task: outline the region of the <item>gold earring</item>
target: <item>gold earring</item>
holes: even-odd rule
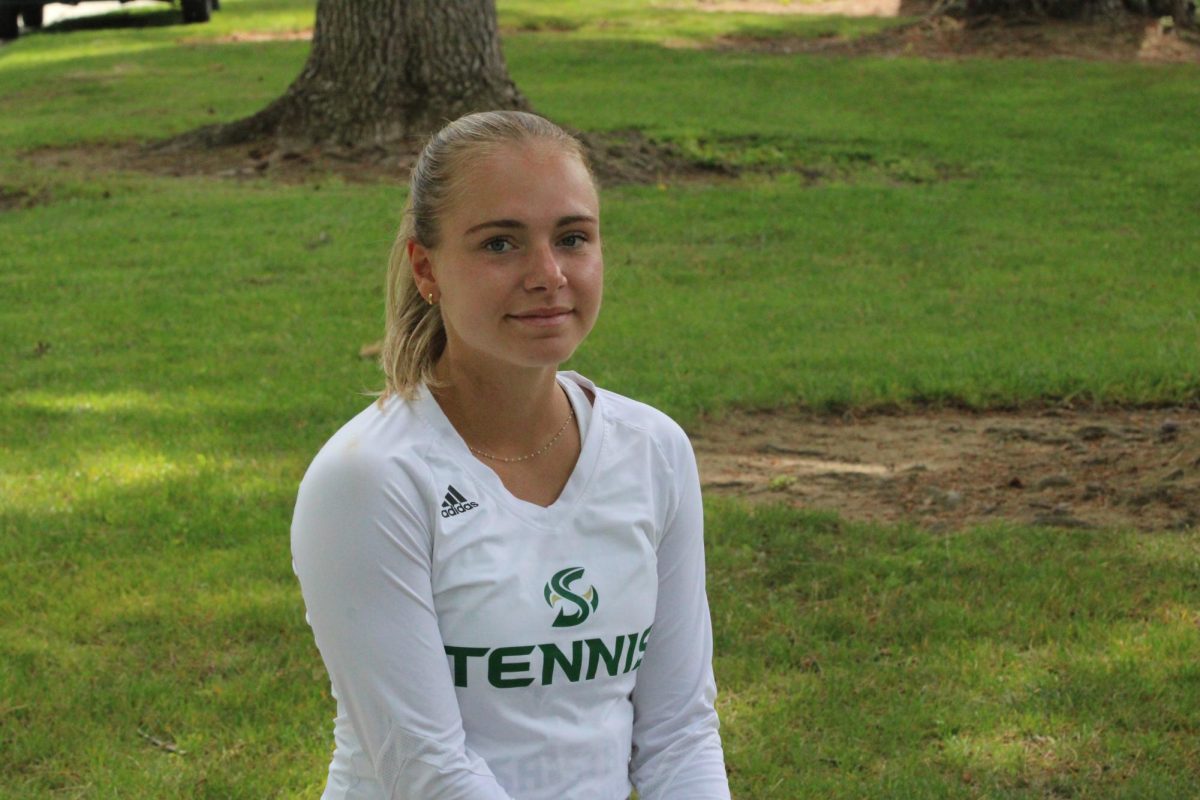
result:
[[[434,293],[430,292],[427,297],[428,303],[431,307],[434,303]]]

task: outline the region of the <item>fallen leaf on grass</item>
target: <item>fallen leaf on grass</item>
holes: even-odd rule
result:
[[[165,741],[153,736],[142,729],[137,730],[138,735],[150,742],[154,746],[167,752],[178,755],[185,755],[187,752],[179,748],[172,742]]]

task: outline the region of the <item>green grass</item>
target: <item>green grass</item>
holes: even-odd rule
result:
[[[286,533],[296,484],[313,452],[381,383],[357,349],[380,335],[382,270],[404,196],[397,185],[353,185],[328,175],[299,185],[158,176],[56,165],[47,148],[148,140],[253,111],[283,90],[307,54],[306,42],[220,43],[233,31],[296,31],[311,25],[311,3],[227,1],[211,26],[173,26],[176,10],[150,10],[114,29],[81,23],[0,48],[0,199],[25,192],[31,206],[0,210],[0,652],[0,797],[316,797],[329,754],[331,705],[288,562]],[[702,159],[751,169],[742,179],[611,188],[603,194],[608,281],[602,322],[571,365],[604,385],[656,404],[688,424],[728,406],[806,405],[819,408],[948,401],[987,407],[1068,398],[1106,403],[1195,402],[1199,394],[1200,150],[1192,112],[1200,103],[1196,68],[1062,62],[930,62],[908,59],[828,59],[707,51],[677,46],[725,35],[800,35],[869,30],[881,23],[705,14],[619,0],[573,5],[527,0],[499,4],[511,72],[540,111],[580,129],[642,131]],[[710,502],[709,559],[723,733],[737,797],[1189,797],[1197,775],[1199,553],[1194,533],[1070,532],[998,527],[940,536],[912,528],[845,525],[828,516]],[[175,743],[185,754],[164,752],[146,737]]]
[[[648,43],[654,45],[665,42],[675,46],[690,42],[703,42],[719,37],[770,39],[785,37],[811,38],[874,32],[897,24],[899,20],[883,18],[854,18],[814,15],[766,15],[750,13],[713,13],[701,11],[703,4],[692,2],[649,2],[645,0],[607,0],[569,8],[544,0],[502,0],[497,4],[502,32],[509,34],[550,32],[572,40],[598,40]],[[798,4],[820,0],[799,0]]]
[[[721,504],[710,517],[710,561],[721,565],[710,579],[727,751],[747,797],[1187,797],[1200,773],[1195,733],[1200,722],[1200,671],[1197,666],[1198,555],[1194,537],[1040,531],[999,526],[945,538],[904,527],[886,529],[842,524],[832,517],[765,507],[754,512]]]

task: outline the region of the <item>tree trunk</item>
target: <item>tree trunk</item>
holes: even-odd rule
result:
[[[1196,3],[1191,0],[1173,0],[1171,6],[1171,15],[1175,24],[1180,27],[1194,29],[1197,27],[1196,20]]]
[[[253,116],[231,123],[201,129],[181,138],[180,145],[220,146],[274,137],[280,149],[304,149],[315,145],[335,152],[359,152],[410,145],[463,114],[486,109],[529,109],[529,105],[510,78],[501,50],[494,0],[318,0],[312,47],[306,65],[284,95]]]

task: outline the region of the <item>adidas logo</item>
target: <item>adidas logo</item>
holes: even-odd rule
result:
[[[478,503],[472,501],[468,501],[462,494],[451,485],[449,485],[442,505],[441,514],[442,518],[448,518],[468,511],[478,507]]]

